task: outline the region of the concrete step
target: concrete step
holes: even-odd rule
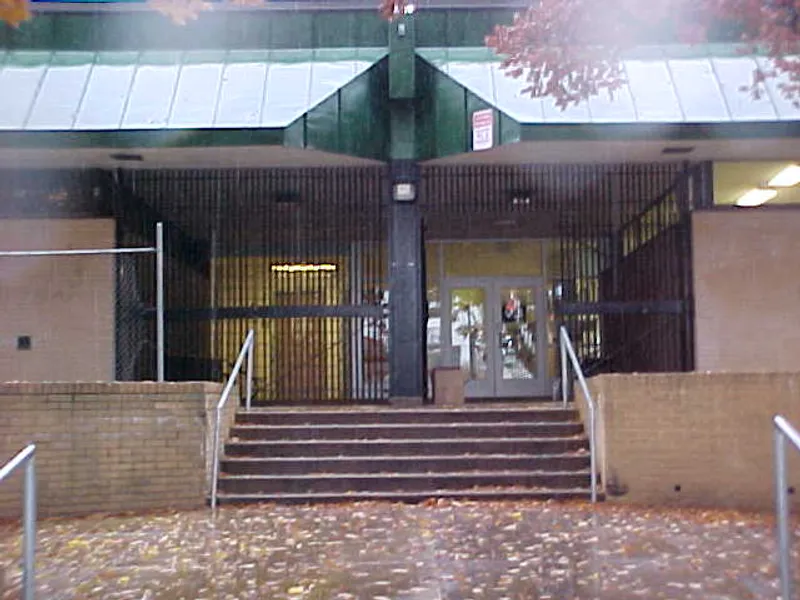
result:
[[[506,488],[459,490],[438,490],[434,489],[415,492],[400,491],[388,492],[355,492],[342,494],[328,493],[288,493],[266,494],[231,494],[223,493],[218,496],[219,504],[265,503],[302,504],[329,502],[347,503],[361,501],[384,501],[418,503],[434,500],[475,501],[504,500],[555,500],[559,501],[574,500],[590,500],[591,493],[590,488],[558,489],[514,487],[516,488]]]
[[[578,413],[573,407],[563,409],[559,403],[550,403],[539,406],[514,408],[493,408],[483,407],[394,409],[353,407],[346,410],[328,409],[254,409],[237,413],[236,420],[237,424],[267,425],[325,425],[412,424],[423,423],[430,424],[516,422],[565,422],[578,420]]]
[[[400,439],[396,440],[381,439],[375,440],[369,439],[311,440],[279,441],[245,440],[232,441],[226,444],[226,456],[235,457],[247,456],[254,457],[318,457],[341,456],[358,457],[393,456],[446,456],[470,454],[562,454],[588,448],[587,438],[582,434],[567,437],[519,438],[457,438]]]
[[[431,438],[443,439],[468,437],[473,438],[499,437],[504,438],[543,437],[564,437],[580,434],[583,430],[582,424],[574,422],[522,422],[516,423],[499,421],[492,423],[479,422],[463,423],[369,424],[334,424],[280,425],[240,424],[233,427],[230,434],[232,439],[245,440],[343,440]]]
[[[562,454],[523,455],[504,454],[439,456],[312,457],[281,458],[239,457],[227,457],[222,460],[221,472],[231,475],[306,475],[316,473],[344,474],[383,473],[441,473],[461,471],[542,470],[560,471],[589,469],[590,459],[588,452],[580,450],[578,453]]]
[[[293,476],[283,475],[244,475],[222,476],[219,481],[219,488],[222,492],[231,494],[320,493],[378,492],[423,492],[427,490],[467,490],[471,488],[510,487],[565,489],[587,486],[590,481],[589,471],[550,472],[546,471],[487,471],[483,472],[461,472],[437,474],[419,473],[387,474],[318,474]]]

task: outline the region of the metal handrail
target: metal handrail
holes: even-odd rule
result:
[[[785,440],[789,440],[798,452],[800,449],[800,433],[781,416],[775,416],[773,420],[774,428],[774,480],[776,500],[778,548],[778,555],[781,596],[782,600],[792,600],[792,586],[790,552],[789,511],[786,466]]]
[[[216,508],[217,500],[218,481],[220,465],[220,436],[222,413],[244,363],[245,357],[247,360],[246,407],[248,411],[251,407],[253,368],[253,351],[255,336],[255,331],[251,329],[248,333],[237,358],[236,362],[224,388],[216,407],[214,433],[211,508]]]
[[[23,600],[35,600],[35,551],[37,499],[35,460],[36,448],[35,444],[29,444],[9,461],[0,470],[0,482],[4,481],[19,468],[24,466],[23,521],[22,547],[23,553],[22,596]]]
[[[568,403],[568,395],[569,363],[571,363],[583,392],[589,412],[589,427],[591,490],[591,503],[597,503],[597,476],[596,453],[596,406],[592,395],[589,389],[581,366],[566,328],[561,326],[559,332],[561,359],[561,386],[562,400],[565,408]]]

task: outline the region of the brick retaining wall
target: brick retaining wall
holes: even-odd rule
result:
[[[773,441],[772,416],[781,413],[796,427],[800,428],[800,373],[675,373],[663,374],[600,375],[591,379],[588,383],[599,406],[598,439],[598,464],[611,501],[643,504],[773,510]],[[789,484],[797,489],[793,503],[800,508],[800,458],[790,450]]]
[[[208,487],[214,408],[221,392],[221,385],[212,383],[138,383],[0,383],[0,461],[5,462],[29,442],[37,443],[37,466],[40,496],[39,509],[42,515],[77,514],[173,508],[195,508],[205,505]],[[0,516],[18,516],[21,511],[21,475],[0,485]],[[223,431],[226,435],[236,405],[235,398],[230,400]]]

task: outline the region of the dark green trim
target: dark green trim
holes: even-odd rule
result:
[[[796,121],[776,122],[767,122],[690,124],[637,123],[631,124],[522,124],[520,141],[527,142],[552,141],[691,141],[723,139],[752,139],[800,137],[800,122]]]
[[[0,48],[40,50],[230,50],[368,47],[387,47],[387,24],[374,8],[367,10],[316,11],[265,11],[253,10],[221,11],[204,13],[184,26],[175,25],[166,17],[153,11],[138,10],[50,13],[40,13],[16,29],[0,23]]]
[[[384,98],[388,83],[388,58],[384,58],[369,69],[348,83],[293,123],[287,128],[285,145],[318,150],[385,161],[388,156],[389,134],[389,104]]]
[[[90,131],[76,132],[68,131],[27,132],[5,131],[0,132],[0,147],[18,149],[73,149],[104,148],[113,149],[203,147],[267,145],[284,145],[285,131],[282,127],[269,129],[213,129],[191,130],[147,130],[125,131]]]
[[[417,160],[430,160],[472,151],[472,114],[476,111],[491,108],[494,113],[494,147],[520,141],[521,137],[521,126],[512,118],[488,103],[425,60],[418,57],[417,65],[418,81],[417,87],[418,105],[416,125]]]

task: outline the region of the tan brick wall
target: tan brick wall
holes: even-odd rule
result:
[[[800,270],[797,266],[800,255],[800,210],[747,210],[700,212],[693,215],[693,245],[696,337],[696,371],[800,371],[800,283]]]
[[[206,500],[210,433],[213,429],[213,409],[221,391],[221,385],[209,383],[57,383],[53,384],[0,384],[0,461],[4,463],[29,442],[37,443],[37,466],[40,496],[39,508],[43,515],[74,514],[172,508],[193,508],[203,506]],[[0,517],[18,515],[20,511],[21,476],[0,485]],[[232,401],[227,418],[231,418],[236,405]]]
[[[114,257],[109,255],[74,257],[0,257],[0,381],[90,381],[113,380],[114,373]],[[0,220],[0,250],[50,250],[115,247],[115,230],[113,220],[99,219]],[[31,336],[32,350],[17,350],[17,336]]]
[[[780,413],[800,428],[800,374],[777,373],[682,373],[678,374],[603,375],[590,379],[589,384],[599,408],[598,433],[598,464],[610,501],[646,504],[772,510],[774,499],[772,483],[773,438],[772,417]],[[800,458],[791,451],[789,485],[797,487],[793,502],[800,508]],[[615,497],[615,488],[625,494]]]

